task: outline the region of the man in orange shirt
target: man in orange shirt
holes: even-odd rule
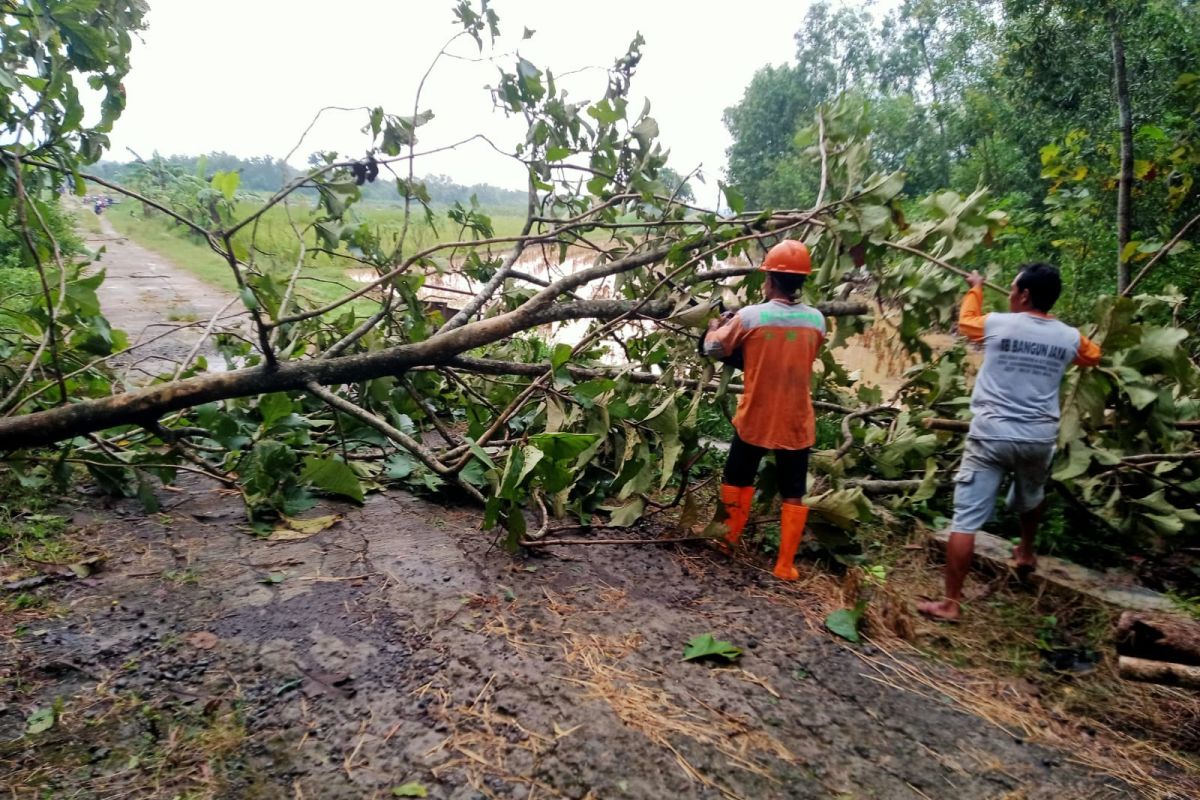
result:
[[[971,287],[961,304],[958,332],[983,346],[984,359],[972,392],[971,405],[973,417],[959,470],[955,476],[954,517],[947,549],[944,599],[919,603],[918,610],[928,617],[952,621],[960,616],[963,586],[973,554],[975,535],[991,517],[1002,478],[1010,472],[1013,478],[1007,504],[1019,515],[1021,544],[1014,550],[1014,561],[1019,572],[1035,570],[1034,541],[1042,513],[1045,486],[1054,454],[1060,415],[1059,391],[1062,377],[1069,365],[1094,366],[1100,362],[1101,349],[1076,329],[1056,320],[1049,313],[1062,291],[1059,270],[1046,263],[1023,264],[1009,291],[1009,313],[983,314],[983,278],[975,271],[966,278]]]
[[[787,239],[769,250],[761,267],[767,274],[764,303],[746,307],[711,322],[702,343],[704,354],[722,360],[741,354],[744,372],[744,390],[733,423],[735,432],[725,467],[721,497],[727,544],[733,546],[739,541],[750,513],[759,463],[768,450],[774,451],[781,495],[783,499],[779,553],[773,574],[782,580],[795,581],[800,576],[793,563],[807,519],[808,509],[803,503],[810,450],[816,439],[811,393],[812,364],[825,340],[825,319],[818,309],[800,303],[799,295],[807,275],[811,274],[811,259],[804,243]]]

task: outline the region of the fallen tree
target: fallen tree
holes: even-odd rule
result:
[[[879,503],[920,510],[943,488],[958,451],[918,422],[954,412],[966,394],[961,346],[935,355],[921,337],[953,326],[964,275],[1008,222],[983,191],[906,198],[902,173],[872,172],[862,104],[847,97],[819,109],[806,136],[821,184],[811,208],[746,210],[735,190],[723,186],[717,210],[681,200],[681,185],[670,183],[654,117],[627,104],[641,40],[611,66],[603,94],[586,102],[525,58],[502,72],[490,99],[526,123],[526,136],[506,153],[528,176],[527,209],[518,231],[504,235],[476,205],[431,209],[414,167],[425,155],[484,142],[480,135],[421,151],[416,142],[430,116],[418,95],[409,114],[365,110],[371,148],[359,159],[324,153],[313,168],[265,200],[238,196],[236,173],[162,189],[157,178],[126,187],[79,172],[80,154],[68,135],[35,148],[0,146],[13,205],[29,236],[28,256],[42,287],[20,307],[2,306],[0,386],[0,449],[25,485],[67,478],[71,464],[86,469],[106,491],[153,500],[152,484],[187,469],[240,488],[252,520],[295,516],[321,491],[355,499],[386,481],[432,490],[451,483],[487,506],[487,524],[504,523],[511,543],[525,540],[524,509],[590,524],[594,517],[616,528],[634,523],[669,490],[681,501],[710,441],[728,438],[727,396],[741,391],[735,375],[697,356],[696,337],[718,312],[759,300],[762,278],[755,266],[766,248],[784,237],[805,240],[816,265],[804,295],[831,320],[814,393],[823,437],[813,464],[823,490],[814,516],[851,529]],[[1099,310],[1100,338],[1113,337],[1104,369],[1070,378],[1058,477],[1072,486],[1071,500],[1113,529],[1149,533],[1200,522],[1184,495],[1195,475],[1195,371],[1179,346],[1182,330],[1169,325],[1171,297],[1118,298]],[[95,292],[104,275],[63,258],[37,213],[65,177],[96,181],[206,243],[228,264],[241,307],[197,323],[229,363],[227,373],[202,370],[196,345],[172,370],[148,383],[123,385],[108,365],[157,342],[129,344],[105,321]],[[886,316],[890,333],[873,339],[880,356],[916,363],[893,398],[861,385],[839,365],[842,344]],[[404,215],[398,229],[380,230],[355,214],[361,185],[392,169]],[[309,292],[317,264],[372,271],[374,277],[333,299]],[[459,42],[485,46],[496,20],[463,4]],[[290,249],[260,239],[260,228],[276,214],[293,234]],[[937,431],[962,427],[955,421],[927,423]],[[293,202],[301,190],[316,206]],[[455,55],[453,41],[434,58]]]

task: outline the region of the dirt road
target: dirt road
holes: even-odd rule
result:
[[[144,344],[132,353],[113,360],[128,381],[138,383],[169,370],[173,371],[201,339],[214,315],[221,313],[221,327],[235,323],[242,309],[233,296],[200,280],[162,256],[147,249],[120,234],[106,217],[99,216],[102,234],[88,234],[84,241],[93,250],[104,247],[105,251],[95,266],[105,270],[107,276],[98,291],[102,309],[112,326],[127,332],[130,344]],[[208,360],[210,369],[222,367],[223,361],[207,343],[200,351]]]
[[[810,564],[798,585],[781,585],[758,564],[730,560],[705,548],[600,546],[564,548],[525,560],[508,557],[477,530],[476,512],[450,509],[398,492],[370,496],[363,508],[327,504],[315,513],[342,515],[336,526],[303,540],[270,542],[247,535],[239,499],[196,481],[162,494],[165,512],[148,516],[133,502],[87,498],[75,517],[82,546],[107,559],[97,576],[57,584],[45,594],[59,615],[27,623],[0,656],[13,696],[0,705],[0,769],[18,797],[109,798],[382,798],[415,780],[435,798],[912,798],[1135,798],[1135,789],[1104,773],[1089,734],[1051,748],[1026,739],[1052,717],[1005,728],[976,714],[973,697],[1021,710],[1038,704],[1028,693],[872,645],[846,646],[821,629],[824,614],[841,603],[835,581]],[[708,632],[746,648],[735,666],[680,661],[687,640]],[[59,703],[54,728],[22,739],[30,715]]]

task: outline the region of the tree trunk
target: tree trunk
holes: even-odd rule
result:
[[[926,41],[929,31],[923,27],[919,32],[919,47],[928,75],[934,106],[934,115],[939,131],[939,166],[941,173],[941,181],[943,186],[948,186],[950,182],[950,173],[948,145],[944,121],[944,112],[932,63],[928,54]]]
[[[1119,113],[1120,157],[1116,219],[1117,227],[1117,292],[1122,295],[1130,282],[1130,267],[1124,251],[1131,238],[1131,189],[1133,178],[1133,133],[1131,104],[1127,79],[1125,52],[1119,17],[1115,8],[1109,8],[1109,18],[1113,63],[1113,84]]]
[[[548,305],[535,309],[524,307],[507,313],[480,320],[418,342],[377,351],[333,358],[286,362],[273,367],[261,366],[150,386],[140,390],[0,420],[0,452],[49,445],[68,438],[122,425],[147,425],[173,411],[215,401],[304,388],[310,382],[325,385],[339,385],[403,373],[416,366],[446,364],[460,354],[541,325],[575,319],[613,320],[633,312],[631,318],[668,318],[677,311],[669,301],[592,300]],[[833,302],[816,306],[827,316],[861,315],[870,311],[866,303]]]

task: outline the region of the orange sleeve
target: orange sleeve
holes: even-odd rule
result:
[[[717,358],[725,358],[733,354],[742,344],[748,333],[747,329],[743,326],[739,315],[735,314],[724,324],[715,330],[707,332],[704,341],[704,352],[707,356]]]
[[[974,341],[981,341],[984,337],[986,315],[982,312],[983,294],[983,286],[977,286],[968,291],[961,304],[958,326],[959,333]]]
[[[1102,353],[1100,346],[1086,337],[1081,332],[1079,346],[1077,355],[1073,363],[1078,366],[1089,367],[1096,366],[1100,361]]]

